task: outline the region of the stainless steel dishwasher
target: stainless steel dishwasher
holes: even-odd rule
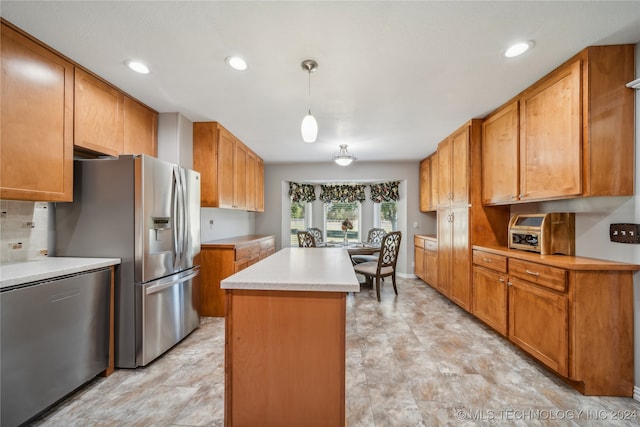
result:
[[[0,424],[4,427],[16,426],[27,421],[70,393],[106,369],[108,364],[109,332],[110,269],[106,268],[3,289],[0,295],[0,351],[1,413]]]

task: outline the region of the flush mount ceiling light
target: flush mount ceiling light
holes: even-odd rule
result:
[[[333,160],[335,163],[341,166],[347,166],[352,163],[355,159],[355,158],[352,154],[348,153],[346,144],[341,144],[340,146],[340,150],[338,154],[334,155]]]
[[[124,62],[130,69],[138,73],[145,74],[149,74],[149,69],[146,65],[141,62],[132,60],[128,60]]]
[[[309,103],[308,114],[303,119],[301,125],[301,132],[304,142],[309,143],[313,143],[317,140],[318,127],[316,119],[312,116],[310,108],[311,97],[310,74],[316,70],[318,66],[317,62],[313,60],[304,60],[301,64],[303,70],[308,72],[309,77],[308,84]]]
[[[238,71],[242,71],[246,70],[248,66],[247,65],[246,61],[242,58],[237,56],[230,56],[226,58],[225,57],[225,62],[233,69]]]
[[[514,57],[521,55],[534,46],[534,41],[526,41],[524,42],[517,43],[511,46],[505,51],[504,55],[509,58]]]

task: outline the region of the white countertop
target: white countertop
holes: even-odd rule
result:
[[[358,292],[360,288],[347,250],[343,248],[309,248],[291,247],[285,248],[249,267],[221,281],[221,288],[228,289],[273,290],[296,291],[345,292]]]
[[[66,257],[48,257],[40,260],[27,261],[0,265],[0,289],[7,287],[45,280],[53,278],[109,266],[118,264],[122,261],[118,258],[88,258]]]

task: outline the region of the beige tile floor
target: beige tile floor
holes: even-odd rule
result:
[[[480,425],[625,426],[640,425],[640,403],[630,398],[586,397],[575,391],[490,329],[418,280],[399,279],[399,297],[394,296],[391,284],[384,285],[380,304],[370,289],[349,296],[347,302],[347,426],[397,427],[401,426]],[[221,426],[223,422],[224,368],[224,321],[216,318],[203,318],[202,325],[181,343],[147,367],[134,370],[118,370],[107,378],[96,379],[35,420],[32,425],[47,426]]]

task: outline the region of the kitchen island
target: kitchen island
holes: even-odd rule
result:
[[[226,292],[225,324],[226,328],[225,369],[225,426],[259,425],[264,426],[345,426],[345,364],[346,292],[359,292],[359,285],[347,250],[343,248],[294,248],[284,249],[240,272],[223,280],[220,285]]]

